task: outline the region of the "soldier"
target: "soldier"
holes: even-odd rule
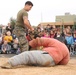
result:
[[[25,4],[24,8],[19,11],[17,15],[17,19],[15,27],[13,31],[13,34],[16,35],[19,41],[19,45],[21,50],[21,52],[29,50],[28,49],[28,42],[26,38],[26,35],[25,35],[28,31],[26,30],[30,29],[31,31],[34,30],[31,26],[29,21],[28,18],[28,13],[26,12],[30,11],[33,6],[33,3],[29,1],[28,0]]]

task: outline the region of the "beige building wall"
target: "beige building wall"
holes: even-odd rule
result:
[[[59,27],[65,26],[63,27],[70,26],[72,29],[72,27],[76,21],[76,15],[72,15],[69,13],[65,13],[65,15],[57,16],[56,17],[55,21],[56,20],[55,22],[43,22],[39,24],[42,26],[47,26],[48,24],[52,26],[54,25],[55,26],[61,26]]]
[[[57,16],[56,17],[56,22],[76,22],[76,15],[72,15],[69,13],[65,13],[65,15]]]

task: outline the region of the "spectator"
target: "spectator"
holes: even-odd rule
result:
[[[12,29],[10,24],[9,22],[7,27],[6,25],[6,31],[8,31],[12,32]]]
[[[6,36],[6,33],[3,33],[2,38],[2,45],[4,41],[4,37]]]
[[[44,37],[45,30],[44,32],[44,30],[42,31],[38,34],[40,37]]]
[[[39,34],[41,32],[41,28],[38,28],[37,31]]]
[[[19,47],[19,43],[17,38],[13,40],[11,52],[12,53],[16,54],[17,51]]]
[[[46,29],[48,32],[52,29],[50,25],[48,24],[46,28]]]
[[[43,37],[50,38],[50,33],[48,32],[46,32]]]
[[[8,35],[4,36],[4,41],[5,41],[9,42],[7,43],[11,45],[11,43],[13,40],[12,35],[11,37],[11,32],[9,31],[8,30],[6,34]]]
[[[0,53],[1,53],[2,41],[2,35],[0,33]]]
[[[50,33],[50,37],[53,38],[55,37],[55,34],[53,30],[51,30]]]
[[[0,48],[1,50],[2,40],[2,34],[0,34]]]
[[[76,31],[75,30],[73,35],[74,37],[74,42],[76,42]]]
[[[2,34],[0,34],[0,44],[2,41]]]
[[[74,38],[74,54],[76,54],[76,31],[74,31],[74,36],[73,34]]]
[[[54,38],[60,41],[65,44],[67,44],[67,43],[64,36],[61,35],[60,31],[57,31],[57,37]]]
[[[70,53],[70,49],[71,45],[75,44],[74,43],[74,40],[71,32],[68,32],[66,36],[65,37],[65,38],[67,42],[67,45]]]
[[[9,43],[6,41],[4,41],[4,42],[1,49],[1,53],[4,54],[11,53],[11,52],[10,49],[11,51],[11,46],[7,44]]]

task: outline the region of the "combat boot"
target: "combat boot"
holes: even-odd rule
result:
[[[8,63],[6,63],[1,66],[0,67],[4,69],[12,69],[12,65],[11,64],[7,62]]]

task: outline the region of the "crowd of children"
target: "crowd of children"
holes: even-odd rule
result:
[[[30,41],[35,38],[36,38],[36,36],[47,38],[54,38],[66,44],[69,49],[69,51],[72,49],[76,55],[76,32],[72,32],[71,28],[69,27],[71,26],[66,26],[68,27],[64,28],[63,32],[60,27],[58,27],[52,26],[48,24],[46,27],[43,27],[40,25],[34,28],[34,31],[31,32],[29,29],[28,32],[27,32],[25,37],[27,37],[27,40]],[[16,54],[20,52],[19,44],[18,40],[16,36],[12,34],[12,29],[9,23],[8,26],[6,28],[6,32],[2,34],[0,34],[0,53],[5,54],[11,53],[15,53]]]

